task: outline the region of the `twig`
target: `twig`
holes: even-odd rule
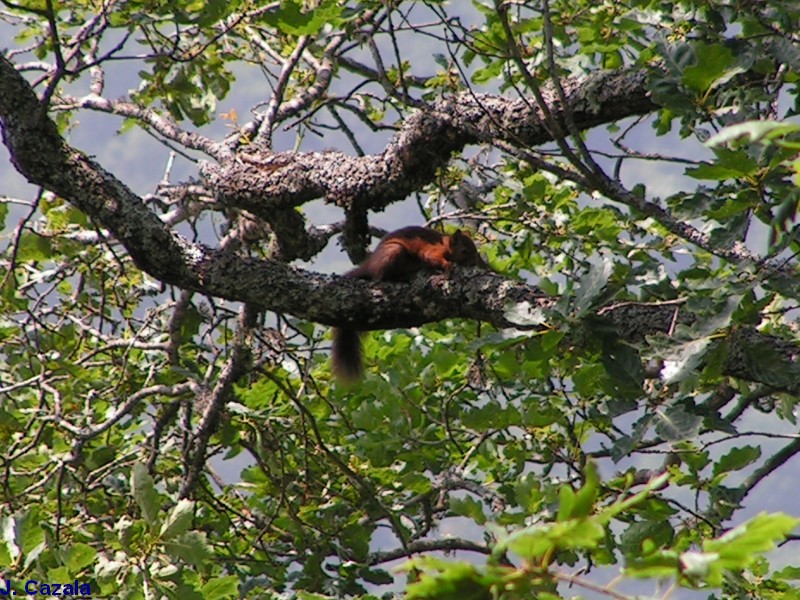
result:
[[[291,54],[284,63],[271,97],[266,111],[256,133],[256,139],[260,138],[266,141],[271,147],[271,139],[278,110],[282,104],[285,91],[291,77],[303,53],[310,43],[311,39],[307,36],[301,36]]]
[[[607,586],[602,586],[582,578],[576,575],[554,571],[550,571],[550,575],[555,579],[579,586],[589,590],[603,594],[615,599],[616,600],[630,600],[629,596],[622,594],[611,589]]]
[[[201,399],[206,402],[200,422],[194,434],[189,453],[189,463],[179,491],[179,498],[187,498],[194,489],[206,462],[206,452],[211,437],[217,428],[221,412],[230,395],[234,384],[248,369],[252,361],[250,346],[251,331],[256,323],[257,309],[252,305],[244,304],[239,311],[239,322],[229,358],[219,374],[214,388]]]

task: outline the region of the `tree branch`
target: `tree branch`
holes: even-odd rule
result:
[[[372,566],[381,564],[395,560],[408,557],[414,554],[419,553],[441,551],[454,551],[461,550],[474,552],[487,555],[491,554],[491,549],[487,546],[475,543],[468,540],[453,538],[436,540],[420,540],[409,543],[407,548],[399,548],[394,550],[377,552],[371,554],[367,560],[367,564]]]
[[[197,133],[189,132],[179,127],[175,121],[153,109],[148,109],[131,102],[119,100],[111,100],[92,93],[82,97],[61,96],[55,109],[66,109],[83,108],[134,119],[146,126],[150,127],[165,138],[176,142],[187,148],[199,150],[209,156],[218,160],[230,159],[230,154],[225,146]]]
[[[401,129],[382,153],[363,157],[351,157],[338,152],[241,153],[241,161],[230,161],[220,165],[201,165],[203,175],[222,203],[247,210],[269,221],[274,210],[294,208],[321,196],[351,211],[362,209],[379,210],[432,182],[437,170],[447,164],[453,153],[462,150],[467,144],[503,140],[522,147],[537,146],[553,140],[537,110],[522,99],[513,100],[500,96],[463,93],[433,104],[429,110],[421,110],[405,121]],[[646,88],[646,73],[640,70],[603,73],[588,80],[571,79],[563,82],[576,126],[584,130],[599,124],[655,110]],[[554,118],[563,119],[563,111],[551,91],[544,96],[551,105]],[[626,102],[619,102],[623,90]]]
[[[467,318],[489,322],[498,327],[530,327],[545,320],[539,312],[556,301],[525,283],[508,280],[496,274],[460,269],[450,277],[420,275],[410,284],[373,284],[298,270],[275,260],[262,260],[189,242],[152,213],[139,197],[97,163],[64,142],[52,121],[44,114],[31,87],[4,56],[0,55],[0,125],[15,166],[31,181],[62,196],[116,236],[140,268],[162,282],[185,289],[250,304],[327,325],[358,326],[359,330],[410,327],[449,318]],[[275,154],[286,162],[269,171],[260,163],[232,161],[217,170],[206,168],[206,174],[226,201],[269,219],[271,210],[292,208],[302,200],[324,194],[345,204],[370,203],[371,208],[384,206],[407,190],[420,188],[431,174],[431,164],[445,162],[451,151],[469,141],[498,134],[495,123],[504,122],[503,132],[535,144],[547,140],[547,133],[525,102],[511,102],[499,97],[482,97],[479,102],[463,96],[460,108],[452,101],[440,102],[438,113],[418,112],[379,157],[348,158],[338,153]],[[743,357],[749,343],[765,344],[778,350],[787,370],[796,369],[796,345],[745,329],[735,338],[725,372],[792,391],[800,386],[747,366]],[[643,104],[652,107],[644,91],[642,72],[603,75],[606,84],[594,102],[574,96],[573,117],[582,128],[608,116],[599,107],[618,97],[608,91],[614,81],[639,81]],[[639,316],[650,310],[650,319],[614,318],[622,338],[640,342],[646,333],[668,332],[673,312],[672,307],[638,306],[634,312]],[[537,317],[520,324],[519,315],[527,312]],[[635,308],[617,307],[616,315]]]

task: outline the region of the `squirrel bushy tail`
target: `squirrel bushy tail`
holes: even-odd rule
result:
[[[344,328],[334,328],[333,333],[332,356],[332,366],[335,374],[342,382],[352,382],[357,380],[361,377],[363,369],[361,343],[359,330]]]

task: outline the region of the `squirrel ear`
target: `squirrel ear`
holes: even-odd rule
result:
[[[452,235],[453,238],[457,239],[463,237],[470,238],[468,232],[463,231],[459,229],[456,229]]]

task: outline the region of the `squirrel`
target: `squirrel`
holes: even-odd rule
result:
[[[378,281],[408,281],[418,272],[426,267],[449,273],[453,265],[487,267],[468,233],[457,229],[451,236],[425,227],[409,226],[387,234],[362,264],[344,275],[345,277]],[[332,362],[333,371],[340,380],[350,382],[359,379],[363,371],[360,332],[354,328],[337,327],[333,329]]]

